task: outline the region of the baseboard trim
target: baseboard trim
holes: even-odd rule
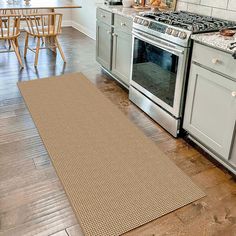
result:
[[[89,30],[85,27],[80,24],[76,23],[75,21],[71,21],[71,26],[77,30],[83,33],[89,37],[94,40],[96,39],[96,35],[95,32],[94,32],[90,30]]]
[[[70,20],[63,20],[62,23],[62,27],[71,27],[72,25],[72,21]]]

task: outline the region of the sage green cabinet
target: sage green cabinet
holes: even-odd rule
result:
[[[131,34],[126,33],[116,29],[114,30],[113,39],[113,46],[112,67],[112,73],[120,79],[125,85],[129,85],[130,74],[131,68],[131,58],[132,38]]]
[[[230,156],[230,160],[229,160],[232,165],[236,168],[236,131],[233,139],[235,141],[233,142],[232,151]]]
[[[132,25],[133,23],[132,18],[123,16],[119,14],[115,14],[104,10],[98,7],[97,12],[97,30],[96,45],[97,55],[96,59],[112,76],[124,86],[129,87],[129,83],[131,67],[132,41]]]
[[[230,159],[230,153],[232,152],[233,140],[235,133],[236,111],[236,82],[219,74],[195,64],[192,62],[189,81],[183,127],[200,143],[209,149],[213,153],[226,160]]]
[[[111,25],[108,25],[99,20],[97,21],[96,38],[96,59],[102,66],[108,70],[111,70],[111,61],[112,43],[112,29]]]

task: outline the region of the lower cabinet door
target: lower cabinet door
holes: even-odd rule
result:
[[[99,21],[97,21],[96,40],[96,60],[105,68],[109,70],[111,70],[111,58],[112,40],[112,30],[111,26]]]
[[[113,47],[112,68],[112,73],[118,77],[122,82],[129,86],[130,75],[131,65],[132,42],[132,35],[121,31],[119,31],[118,30],[114,32],[113,37]]]
[[[230,158],[230,154],[233,144],[233,138],[235,130],[236,116],[236,82],[212,72],[192,63],[189,81],[183,127],[196,139],[215,153],[227,160]]]
[[[233,140],[234,140],[231,153],[230,158],[230,162],[236,169],[236,128],[235,131],[234,136]]]

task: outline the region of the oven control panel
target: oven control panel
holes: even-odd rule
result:
[[[167,26],[157,23],[153,22],[150,22],[149,26],[147,27],[150,29],[154,30],[158,32],[165,33],[168,28]]]
[[[163,37],[167,37],[172,40],[179,42],[183,41],[180,43],[186,45],[188,42],[189,36],[190,38],[191,31],[187,31],[161,22],[157,22],[143,17],[141,16],[136,16],[133,21],[134,23],[134,28],[139,29],[145,32],[152,32],[154,33],[163,35]]]

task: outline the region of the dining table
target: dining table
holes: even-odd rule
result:
[[[15,1],[12,3],[10,3],[14,1],[9,0],[0,0],[0,10],[27,9],[48,9],[52,11],[53,11],[56,9],[67,9],[80,8],[82,7],[78,2],[80,1],[76,0],[31,0],[27,2],[29,2],[27,5],[26,1],[22,0]]]
[[[29,0],[31,1],[19,0],[15,1],[11,0],[0,0],[0,10],[28,10],[32,9],[43,10],[47,10],[51,12],[55,12],[58,8],[58,10],[63,9],[75,9],[82,8],[82,7],[78,2],[80,1],[76,0]],[[49,46],[55,43],[53,38],[48,37],[46,40],[46,45],[50,47],[48,48],[52,51],[56,53],[56,52],[57,51]]]

